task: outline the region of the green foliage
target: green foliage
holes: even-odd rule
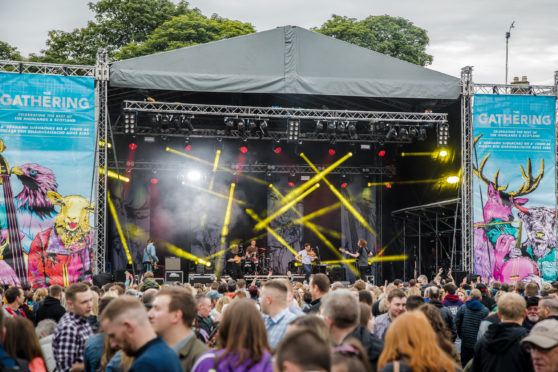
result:
[[[384,54],[410,62],[422,66],[431,65],[433,57],[426,53],[425,49],[429,42],[426,30],[416,26],[408,20],[398,17],[392,17],[387,15],[377,16],[371,16],[359,21],[356,19],[337,15],[333,15],[331,19],[327,20],[320,28],[313,29],[320,33],[364,47]]]
[[[5,42],[1,41],[0,42],[0,60],[22,60],[22,57],[17,48],[12,46]]]
[[[192,12],[193,13],[174,17],[159,27],[150,35],[144,43],[132,43],[122,49],[122,51],[115,56],[119,59],[125,59],[190,46],[247,34],[255,32],[254,28],[249,24],[218,17],[214,14],[210,19],[200,14]]]

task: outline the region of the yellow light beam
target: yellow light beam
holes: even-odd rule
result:
[[[107,175],[108,177],[122,181],[127,183],[131,180],[129,178],[118,174],[118,173],[108,170]],[[99,167],[99,172],[100,174],[104,174],[106,169]]]
[[[343,205],[360,223],[363,226],[374,236],[377,235],[375,231],[362,216],[343,196],[327,179],[328,178],[323,177],[324,181],[328,185],[330,189],[338,198]],[[316,173],[318,170],[312,162],[308,158],[304,153],[299,154],[309,165]]]
[[[128,264],[132,265],[132,259],[131,255],[129,251],[128,245],[126,240],[121,226],[118,217],[116,210],[110,196],[110,193],[107,189],[107,202],[109,206],[110,211],[112,215],[119,235],[123,246],[125,251],[128,262]]]
[[[304,198],[320,186],[316,183],[308,189],[305,192],[298,196],[293,200],[284,205],[277,211],[263,220],[257,223],[254,230],[261,230],[266,226],[273,220],[283,214],[295,204]],[[286,198],[282,200],[286,200]]]
[[[339,208],[341,206],[341,202],[337,202],[337,203],[327,206],[309,214],[301,218],[294,221],[296,223],[303,223],[326,214],[334,210]]]
[[[376,256],[381,256],[386,249],[402,234],[404,230],[402,229],[400,229],[398,233],[388,242]]]
[[[220,157],[221,151],[219,148],[217,151],[216,149],[216,153],[213,166],[212,174],[209,186],[209,191],[213,191],[215,176],[215,175],[218,165]],[[200,226],[203,230],[207,217],[207,215],[206,211],[204,211],[201,220]]]
[[[186,153],[173,149],[169,147],[166,147],[166,151],[178,155],[182,156],[187,158],[207,165],[213,167],[214,163],[207,161]],[[267,186],[267,182],[258,178],[254,177],[244,174],[242,176],[257,183],[262,184]],[[226,167],[221,166],[217,166],[217,169],[227,172],[236,176],[237,172],[236,171]]]
[[[184,182],[182,182],[183,185],[189,187],[193,188],[200,191],[206,192],[210,194],[226,200],[228,200],[229,196],[198,186],[190,183]],[[241,205],[245,206],[248,204],[242,200],[234,199],[235,198],[231,199],[238,204]]]
[[[283,201],[288,203],[310,187],[318,182],[345,161],[352,156],[351,151],[345,155],[322,171],[320,172],[316,169],[317,174],[300,186],[290,192],[285,196]],[[301,152],[301,156],[303,155]]]
[[[407,255],[393,255],[391,256],[382,256],[380,257],[376,256],[368,259],[368,263],[370,264],[374,262],[387,261],[397,261],[409,259]],[[333,260],[322,261],[322,264],[327,264],[327,265],[331,264],[350,263],[356,262],[356,259],[352,258],[351,259]]]
[[[296,256],[297,252],[285,241],[285,239],[278,234],[271,228],[267,225],[265,227],[268,232],[280,243],[289,250],[292,254]],[[246,209],[247,214],[257,222],[261,221],[260,220],[258,216],[254,211],[250,209]]]
[[[404,184],[414,184],[433,183],[440,182],[442,179],[445,182],[444,178],[438,178],[434,179],[416,180],[401,181],[389,182],[371,182],[367,183],[368,187],[375,186],[384,186],[388,184],[394,185],[397,184],[399,185]]]
[[[230,222],[230,218],[232,206],[234,192],[236,184],[235,183],[231,183],[230,187],[228,200],[221,234],[221,238],[220,251],[225,250],[225,246],[228,233],[228,227]],[[218,259],[216,265],[215,274],[219,276],[221,267],[221,259]]]

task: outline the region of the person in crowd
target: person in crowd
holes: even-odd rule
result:
[[[211,308],[211,299],[207,296],[202,294],[196,296],[197,308],[197,325],[200,330],[204,332],[204,339],[207,339],[212,333],[216,325],[210,316]]]
[[[102,332],[93,335],[88,339],[85,345],[84,350],[84,366],[85,372],[96,372],[101,365],[101,360],[103,355],[105,342],[105,334]],[[115,297],[102,297],[99,303],[97,311],[99,315],[104,309]]]
[[[458,310],[465,303],[456,295],[457,288],[454,283],[449,283],[444,286],[444,290],[446,294],[442,302],[445,307],[449,308],[455,320],[455,316]]]
[[[226,270],[229,275],[234,279],[238,279],[243,278],[242,267],[242,260],[238,244],[232,244],[229,249],[225,254],[226,266]]]
[[[497,311],[501,321],[500,323],[490,325],[484,336],[480,338],[475,346],[472,368],[473,372],[491,371],[502,370],[507,372],[522,371],[532,371],[532,363],[529,354],[520,346],[520,341],[528,335],[528,331],[521,326],[525,315],[526,306],[525,301],[521,296],[515,293],[506,293],[499,298]]]
[[[406,303],[406,310],[408,311],[412,311],[417,309],[421,306],[425,304],[425,300],[422,296],[418,295],[411,295],[407,298]]]
[[[297,316],[290,312],[287,303],[288,288],[281,280],[271,280],[266,282],[262,288],[260,302],[261,310],[266,316],[264,319],[268,337],[268,341],[271,348],[275,348],[285,335],[287,327],[291,321],[295,319]]]
[[[229,279],[227,283],[227,291],[226,296],[227,296],[232,299],[234,296],[237,290],[237,284],[236,280],[232,279]]]
[[[257,286],[253,285],[251,285],[248,289],[249,295],[250,293],[250,298],[258,304],[259,304],[259,291]]]
[[[18,358],[27,361],[30,372],[46,372],[47,370],[43,354],[39,340],[35,333],[35,328],[30,320],[23,317],[12,317],[5,320],[5,324],[6,334],[4,340],[4,348],[7,353],[14,358]]]
[[[178,355],[184,371],[190,371],[198,357],[203,353],[208,350],[207,346],[196,337],[192,329],[192,325],[197,315],[197,304],[192,294],[184,288],[176,287],[164,288],[158,293],[148,314],[150,323],[152,324],[153,328],[163,339]]]
[[[362,303],[366,304],[371,307],[372,306],[374,301],[373,300],[372,294],[370,291],[364,290],[360,290],[358,293],[359,302]]]
[[[35,323],[35,320],[33,308],[33,293],[31,285],[26,283],[22,285],[21,289],[23,290],[24,294],[23,304],[21,305],[20,310],[24,313],[26,318],[32,321],[32,323]]]
[[[296,260],[302,263],[302,267],[305,274],[304,282],[309,283],[309,281],[312,274],[312,262],[318,259],[317,255],[313,252],[310,243],[305,243],[304,249],[300,251],[296,254],[295,259]]]
[[[95,291],[91,291],[92,297],[92,309],[91,313],[87,319],[92,329],[95,333],[99,331],[98,330],[100,326],[97,319],[99,312],[98,313],[99,307],[99,299],[98,295]]]
[[[464,303],[467,301],[468,301],[469,296],[467,290],[460,288],[459,288],[456,293],[460,301]]]
[[[183,370],[177,355],[161,338],[157,336],[150,324],[145,307],[136,299],[130,296],[122,296],[111,301],[103,311],[100,318],[101,327],[106,334],[113,348],[118,347],[128,356],[132,356],[134,360],[128,372],[148,371],[153,372],[178,372]]]
[[[454,321],[453,315],[450,309],[444,306],[440,299],[440,289],[436,286],[429,286],[425,292],[427,295],[429,300],[428,303],[436,307],[440,312],[440,314],[446,325],[451,334],[451,341],[454,342],[457,337]]]
[[[358,305],[360,305],[360,325],[366,329],[371,332],[373,332],[374,323],[374,319],[372,317],[371,307],[367,304],[362,302]]]
[[[340,345],[350,338],[355,338],[361,342],[367,353],[370,362],[374,367],[377,362],[383,346],[382,341],[377,337],[360,325],[360,310],[357,298],[348,290],[341,289],[329,293],[324,297],[321,312],[330,331],[330,337],[334,345]]]
[[[158,291],[158,289],[156,288],[150,288],[146,290],[145,290],[141,298],[142,302],[148,311],[150,309]]]
[[[301,328],[295,330],[287,335],[278,346],[275,356],[275,370],[279,372],[297,372],[304,371],[327,372],[331,371],[331,347],[328,341],[323,339],[317,332],[309,328]]]
[[[321,304],[321,298],[329,292],[330,286],[330,280],[326,275],[322,273],[318,273],[311,276],[309,285],[310,293],[312,297],[312,301],[310,305],[310,309],[305,312],[310,313],[314,313],[319,312]]]
[[[312,306],[311,304],[312,302],[312,294],[308,291],[306,292],[304,292],[302,296],[302,306],[301,308],[303,312],[308,313],[310,310]]]
[[[305,316],[299,317],[292,321],[287,328],[287,335],[295,330],[302,328],[307,328],[311,329],[317,333],[322,339],[329,343],[330,341],[330,336],[329,329],[327,325],[323,319],[318,315],[311,314]]]
[[[538,297],[539,295],[539,288],[538,284],[534,281],[532,281],[525,285],[525,297],[527,298],[534,297]]]
[[[541,320],[548,319],[554,319],[558,320],[558,299],[551,297],[543,297],[539,302],[539,317]]]
[[[355,339],[348,340],[342,345],[333,348],[332,353],[332,363],[331,370],[333,372],[368,372],[372,370],[372,366],[371,366],[365,351],[361,343]]]
[[[21,370],[25,370],[26,366],[21,363],[21,361],[18,361],[7,353],[5,350],[3,343],[5,341],[6,331],[5,323],[8,317],[6,312],[0,311],[0,340],[3,342],[0,342],[0,367],[3,367],[7,369],[11,368],[16,371],[18,367]]]
[[[54,320],[50,319],[44,319],[38,323],[35,329],[35,333],[39,339],[40,344],[43,354],[47,369],[50,372],[54,372],[56,365],[52,349],[52,342],[54,334],[57,324]]]
[[[153,272],[149,271],[143,275],[143,280],[139,288],[139,292],[144,292],[149,289],[153,288],[154,289],[159,289],[159,285],[155,279],[154,280],[154,276]],[[123,294],[124,291],[122,289],[122,293],[117,293],[116,297],[122,294]]]
[[[455,347],[453,343],[452,336],[451,332],[449,331],[445,322],[442,318],[438,309],[438,308],[433,305],[429,304],[423,304],[419,309],[427,318],[435,333],[437,337],[439,347],[458,364],[460,361],[460,356]]]
[[[235,371],[272,372],[273,365],[264,322],[252,300],[248,299],[238,299],[231,303],[224,314],[218,331],[217,340],[220,349],[202,354],[193,367],[192,372],[205,372],[211,370],[216,372]]]
[[[36,315],[39,308],[44,302],[45,297],[48,295],[48,290],[45,288],[37,288],[35,292],[33,293],[32,298],[31,305],[35,322],[38,323],[36,319]]]
[[[36,318],[36,322],[38,323],[45,319],[52,319],[58,323],[67,310],[61,305],[61,301],[63,293],[63,288],[58,285],[53,285],[48,288],[48,294],[45,298],[43,303],[37,311]]]
[[[388,308],[388,312],[377,317],[375,321],[374,330],[374,334],[379,338],[383,340],[386,333],[390,325],[395,319],[406,311],[406,304],[407,298],[405,294],[402,290],[398,289],[393,289],[387,294],[386,304]]]
[[[87,321],[87,317],[91,314],[92,306],[92,295],[88,286],[83,283],[75,283],[66,288],[66,303],[68,310],[60,320],[55,331],[52,346],[58,372],[66,372],[74,369],[84,369],[83,363],[84,347],[87,340],[93,333],[92,329]]]
[[[457,368],[454,362],[438,345],[437,338],[435,333],[424,314],[418,311],[412,311],[401,315],[393,322],[387,331],[386,335],[384,348],[378,360],[378,369],[382,372],[389,372],[396,371],[407,372],[411,371],[413,372],[432,371],[455,372]]]
[[[479,340],[486,332],[491,324],[497,324],[501,322],[500,318],[497,312],[492,312],[486,317],[482,320],[480,324],[479,329],[477,336],[477,340]]]
[[[248,298],[249,294],[249,293],[247,289],[247,284],[245,279],[240,279],[238,280],[237,281],[237,287],[238,291],[240,291],[244,292],[247,296]]]
[[[491,297],[489,292],[485,284],[483,283],[477,283],[476,288],[481,292],[482,298],[481,303],[491,312],[493,311],[496,306],[496,304],[495,300]]]
[[[552,319],[547,319],[536,324],[530,332],[528,336],[521,341],[521,344],[526,347],[531,356],[534,372],[558,372],[558,320]]]
[[[25,301],[25,296],[24,292],[21,288],[17,287],[12,287],[7,289],[4,296],[6,300],[6,304],[3,308],[7,313],[8,317],[17,316],[27,318],[26,313],[21,308]]]
[[[425,275],[420,275],[417,280],[417,287],[421,290],[421,294],[424,295],[424,291],[428,285],[429,283],[428,277]]]
[[[512,289],[512,291],[514,291],[523,297],[525,296],[525,290],[526,286],[524,282],[523,281],[519,281],[517,282],[516,282]],[[505,291],[508,292],[508,290]]]
[[[482,296],[480,291],[476,289],[471,291],[471,300],[467,301],[464,306],[460,307],[456,315],[455,323],[458,336],[459,336],[462,341],[461,348],[461,361],[463,366],[465,366],[473,356],[474,350],[481,321],[488,315],[489,311],[481,302]]]
[[[291,283],[288,279],[276,279],[279,280],[284,284],[288,291],[287,294],[287,306],[290,312],[296,316],[302,316],[306,314],[301,310],[300,306],[296,300],[294,291],[293,287]]]
[[[538,306],[539,302],[539,297],[526,297],[527,309],[527,315],[524,320],[522,326],[529,332],[533,327],[539,320],[539,310]],[[527,287],[530,285],[528,283]]]

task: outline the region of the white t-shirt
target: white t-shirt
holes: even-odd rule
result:
[[[311,264],[312,262],[312,255],[307,252],[305,248],[304,250],[303,250],[299,252],[298,253],[301,258],[301,260],[302,264]]]

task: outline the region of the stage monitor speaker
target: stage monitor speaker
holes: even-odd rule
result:
[[[125,282],[126,277],[125,272],[125,270],[116,270],[114,277],[114,282]]]
[[[330,280],[333,284],[333,282],[338,282],[345,281],[346,279],[346,269],[342,267],[334,267],[330,272]]]
[[[181,266],[181,258],[179,257],[165,257],[165,269],[168,271],[181,271],[183,270]]]
[[[104,273],[100,273],[92,276],[93,285],[94,285],[100,288],[106,284],[111,283],[115,280],[113,280],[113,276],[111,273],[105,272]]]
[[[169,270],[165,271],[165,282],[168,283],[173,283],[178,282],[181,284],[185,283],[184,282],[183,274],[185,274],[181,271],[167,271]]]
[[[207,275],[203,275],[191,274],[193,275],[189,275],[189,283],[192,284],[200,283],[205,284],[209,284],[213,282],[215,278],[214,274]]]
[[[325,274],[326,272],[326,265],[323,265],[319,264],[317,265],[313,265],[312,268],[312,273],[314,274],[321,273]]]

